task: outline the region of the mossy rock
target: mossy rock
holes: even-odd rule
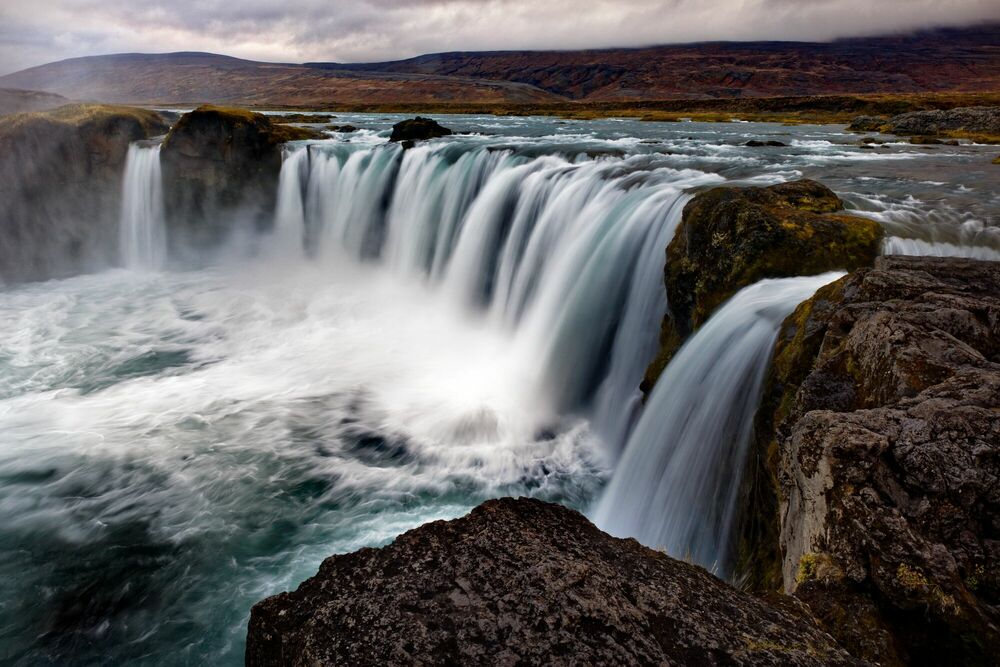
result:
[[[683,341],[707,319],[715,309],[739,290],[762,279],[816,274],[837,269],[849,270],[871,265],[880,252],[883,230],[877,222],[845,213],[840,199],[825,186],[810,179],[760,188],[719,187],[698,195],[685,208],[681,225],[667,249],[665,276],[669,308],[661,334],[661,350],[644,383],[649,387]]]

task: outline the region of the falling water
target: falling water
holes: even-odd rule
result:
[[[689,187],[720,182],[720,177],[695,170],[643,169],[644,160],[579,160],[560,155],[527,156],[511,151],[448,143],[423,145],[405,152],[395,146],[358,146],[329,142],[300,147],[286,155],[281,175],[276,223],[276,246],[315,256],[320,264],[344,259],[378,262],[400,275],[427,283],[457,304],[506,329],[522,352],[528,387],[554,414],[587,411],[615,455],[634,418],[639,402],[637,386],[656,349],[656,333],[665,308],[662,274],[663,250],[678,224]]]
[[[164,216],[160,162],[160,145],[150,146],[137,142],[130,145],[127,154],[123,186],[120,222],[120,250],[123,263],[128,269],[152,271],[162,269],[166,256],[166,231]]]
[[[743,289],[727,302],[679,351],[657,383],[627,444],[620,462],[594,516],[598,525],[612,534],[633,537],[650,546],[663,548],[676,557],[689,558],[725,577],[729,571],[730,538],[743,466],[762,384],[781,322],[802,301],[843,273],[827,273],[818,276],[765,280]]]

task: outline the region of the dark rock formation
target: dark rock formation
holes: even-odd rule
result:
[[[433,522],[399,536],[390,546],[327,558],[316,575],[291,593],[282,593],[258,603],[251,612],[246,653],[246,665],[519,664],[838,665],[859,664],[792,606],[787,611],[734,589],[702,570],[631,541],[608,537],[575,511],[535,500],[510,498],[486,502],[461,520]]]
[[[273,123],[267,116],[245,110],[205,105],[181,117],[171,129],[164,143],[161,155],[164,183],[164,199],[172,240],[175,246],[205,248],[217,244],[238,225],[248,225],[259,230],[272,222],[276,196],[276,184],[282,161],[281,148],[286,141],[323,137],[320,133],[308,129]]]
[[[780,538],[780,565],[771,569],[785,589],[806,602],[836,638],[857,656],[884,664],[993,664],[1000,653],[1000,325],[1000,263],[958,259],[886,257],[821,290],[788,318],[780,336],[757,430],[774,436],[757,440],[756,460],[771,473],[758,476],[750,512],[771,519]],[[771,495],[770,510],[760,499]]]
[[[327,126],[327,129],[337,132],[344,133],[350,133],[357,132],[359,128],[355,126],[348,124],[342,125],[331,125]]]
[[[434,120],[417,116],[416,118],[402,121],[393,125],[390,141],[395,142],[411,142],[452,135],[452,131],[440,125]]]
[[[123,169],[129,143],[164,133],[168,127],[156,112],[133,108],[98,105],[68,105],[52,111],[11,115],[0,119],[0,280],[7,282],[38,280],[71,275],[114,264],[117,260],[117,228]]]
[[[877,222],[844,213],[842,202],[832,191],[815,181],[803,180],[760,188],[719,187],[698,195],[684,209],[682,222],[667,250],[665,277],[669,307],[661,332],[661,351],[649,370],[643,385],[648,391],[685,338],[702,324],[717,307],[741,288],[765,278],[816,274],[835,269],[850,269],[870,265],[879,253],[883,230]]]
[[[887,118],[868,116],[860,116],[854,119],[848,129],[856,131],[878,131],[900,135],[929,135],[952,134],[967,136],[983,135],[1000,136],[1000,107],[961,107],[947,110],[931,110],[907,112]]]
[[[787,144],[780,141],[772,140],[763,141],[757,140],[749,140],[744,145],[748,147],[786,147]]]

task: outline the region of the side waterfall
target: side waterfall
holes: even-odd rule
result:
[[[822,286],[845,274],[828,273],[816,276],[765,280],[737,292],[678,352],[657,383],[627,443],[621,459],[594,515],[598,526],[614,535],[632,537],[651,547],[664,548],[674,557],[689,558],[725,578],[730,572],[730,542],[746,452],[772,349],[783,319]]]
[[[421,145],[404,152],[396,145],[369,146],[324,141],[287,151],[281,173],[274,243],[283,255],[309,256],[320,262],[336,262],[343,258],[377,263],[402,276],[431,284],[453,302],[508,330],[532,367],[538,401],[554,413],[585,412],[615,455],[635,419],[640,403],[637,387],[657,347],[657,333],[666,305],[662,279],[663,251],[678,224],[689,187],[720,183],[723,178],[694,170],[648,169],[645,157],[591,161],[554,155],[530,156],[458,142]]]
[[[149,146],[137,142],[130,145],[127,153],[122,196],[122,205],[120,219],[120,251],[123,264],[128,269],[154,271],[162,268],[166,258],[166,229],[164,215],[159,145]]]

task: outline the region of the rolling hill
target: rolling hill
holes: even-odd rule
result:
[[[699,100],[852,94],[1000,91],[1000,24],[963,29],[945,29],[905,35],[840,40],[827,43],[781,42],[721,42],[639,48],[572,51],[442,52],[394,62],[352,64],[338,63],[287,64],[258,62],[207,53],[123,54],[69,59],[0,77],[0,87],[40,90],[76,99],[126,103],[187,104],[205,101],[262,106],[310,106],[403,104],[541,104],[635,102],[658,100]]]

